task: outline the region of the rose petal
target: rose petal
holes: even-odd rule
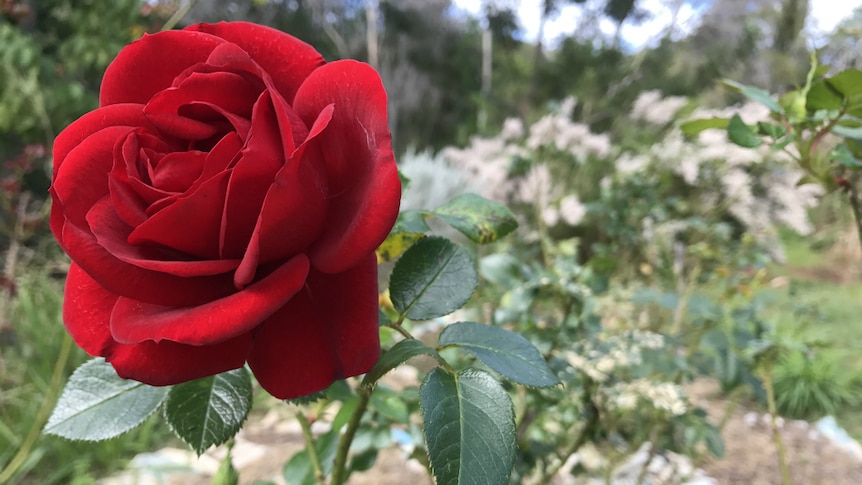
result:
[[[204,165],[204,168],[200,178],[195,184],[199,184],[212,177],[216,174],[225,170],[233,164],[240,156],[243,145],[243,139],[236,133],[232,132],[226,134],[214,147],[209,153]],[[197,185],[193,185],[191,189],[195,189]]]
[[[152,183],[153,186],[161,190],[172,192],[182,192],[189,189],[194,182],[198,179],[202,172],[208,153],[199,151],[188,151],[184,152],[176,152],[167,154],[160,160],[155,168]]]
[[[124,262],[131,264],[140,268],[183,277],[208,276],[231,272],[236,269],[240,261],[236,259],[200,260],[187,260],[184,255],[172,253],[163,249],[158,249],[147,246],[130,245],[127,241],[132,228],[124,222],[115,210],[112,200],[106,198],[95,204],[88,214],[87,220],[98,243],[112,255]]]
[[[122,343],[137,343],[147,340],[161,341],[166,340],[193,345],[210,345],[238,336],[252,330],[285,305],[305,283],[309,265],[305,255],[298,255],[276,269],[266,277],[245,289],[229,296],[192,307],[172,307],[150,304],[122,297],[117,301],[111,316],[111,332],[114,339]]]
[[[113,126],[144,127],[151,127],[143,113],[143,104],[117,104],[92,111],[85,114],[68,126],[56,137],[53,147],[54,170],[53,174],[54,178],[69,152],[80,145],[87,137],[105,128]]]
[[[263,83],[258,81],[257,85],[239,74],[228,72],[213,72],[207,73],[193,72],[176,87],[166,89],[156,94],[147,104],[144,111],[148,118],[162,131],[178,138],[188,140],[204,140],[221,130],[213,122],[219,118],[229,121],[235,130],[239,130],[244,138],[247,131],[247,119],[251,117],[252,107],[263,87]]]
[[[114,342],[110,334],[110,316],[118,296],[106,290],[82,270],[76,263],[71,262],[64,289],[63,318],[64,325],[76,344],[90,355],[95,356],[103,356]]]
[[[112,364],[121,378],[134,379],[152,385],[172,385],[242,367],[252,343],[252,335],[248,333],[215,345],[202,347],[185,345],[167,341],[159,343],[148,341],[133,345],[125,345],[115,342],[110,335],[110,317],[118,297],[103,288],[77,265],[72,263],[67,277],[64,300],[63,315],[64,324],[76,343],[90,355],[103,356]]]
[[[309,253],[313,265],[322,272],[334,273],[342,271],[376,248],[385,238],[397,217],[401,194],[401,188],[391,144],[391,136],[387,126],[386,95],[378,74],[368,65],[353,61],[336,61],[315,70],[301,87],[294,100],[294,109],[309,126],[324,107],[330,104],[336,105],[332,120],[323,133],[315,139],[326,165],[330,196],[328,218],[324,231]]]
[[[147,112],[145,107],[145,113],[149,121],[162,133],[168,136],[184,140],[189,140],[194,141],[205,140],[214,136],[220,131],[219,127],[209,123],[190,118],[177,114],[158,112]]]
[[[328,106],[320,114],[313,126],[307,141],[294,152],[294,156],[277,174],[267,193],[240,265],[236,271],[234,282],[238,289],[251,282],[254,277],[257,266],[288,257],[304,249],[318,237],[325,223],[327,190],[322,173],[322,166],[314,161],[303,157],[304,149],[308,142],[324,130],[331,118],[333,106]]]
[[[248,244],[256,221],[268,189],[275,179],[276,174],[286,161],[283,155],[283,143],[292,143],[289,139],[285,141],[280,130],[268,92],[263,92],[255,105],[249,139],[234,167],[228,186],[226,199],[219,238],[220,257],[233,258],[240,258]]]
[[[250,54],[251,58],[271,76],[276,89],[288,102],[292,101],[300,85],[309,74],[324,63],[322,56],[311,46],[292,36],[269,27],[245,22],[223,22],[215,24],[200,24],[187,27],[187,31],[207,32],[237,45]]]
[[[134,228],[128,239],[130,244],[156,244],[204,259],[220,259],[218,248],[221,219],[230,172],[223,172],[204,182],[196,191],[180,196],[170,204],[151,216],[148,220]]]
[[[106,69],[100,91],[100,107],[120,103],[136,103],[145,104],[159,91],[171,87],[173,80],[190,66],[204,61],[214,49],[225,41],[218,37],[201,32],[187,31],[166,31],[144,36],[121,50],[116,58]]]
[[[377,268],[375,254],[369,254],[353,269],[337,275],[327,275],[311,270],[306,287],[278,312],[270,317],[255,335],[254,345],[248,357],[248,363],[263,388],[279,399],[295,398],[324,389],[335,380],[367,372],[377,360],[380,349],[379,340],[377,298]]]
[[[110,293],[129,297],[155,304],[170,306],[186,306],[200,304],[229,295],[235,291],[230,275],[203,276],[197,277],[180,277],[160,272],[143,269],[122,261],[112,255],[96,241],[95,236],[86,229],[66,221],[62,230],[61,245],[75,262]]]
[[[121,378],[135,380],[154,386],[173,385],[217,374],[242,367],[252,342],[252,333],[247,333],[229,340],[206,346],[186,345],[165,340],[160,342],[147,341],[132,345],[115,345],[106,357]]]
[[[108,175],[113,164],[113,147],[116,142],[130,132],[131,128],[124,126],[112,126],[100,130],[92,134],[79,143],[77,147],[68,152],[61,166],[57,170],[51,190],[54,202],[51,208],[50,227],[56,238],[62,243],[62,232],[64,221],[68,219],[79,225],[84,225],[87,212],[94,203],[109,194],[108,183]]]
[[[180,112],[180,108],[185,105],[196,103],[217,105],[230,112],[246,118],[250,118],[252,107],[263,88],[263,84],[256,85],[246,78],[235,73],[219,71],[209,73],[193,72],[176,87],[166,89],[156,94],[148,103],[145,111],[170,113],[175,114]]]

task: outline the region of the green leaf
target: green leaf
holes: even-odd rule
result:
[[[350,472],[358,471],[359,472],[366,471],[372,468],[376,462],[378,455],[378,450],[374,448],[371,448],[351,457],[349,466]]]
[[[314,470],[309,457],[307,449],[303,449],[292,456],[290,460],[285,464],[282,470],[282,475],[287,485],[314,485],[316,482]],[[325,476],[327,476],[331,473],[338,444],[338,431],[330,431],[316,438],[314,446],[319,458],[321,467]]]
[[[396,259],[408,249],[413,244],[420,239],[424,237],[424,233],[404,232],[398,232],[396,233],[391,233],[376,250],[378,259],[378,263],[392,261]]]
[[[408,424],[409,418],[409,412],[407,404],[401,395],[390,389],[384,387],[380,387],[371,394],[370,405],[384,416],[398,423]]]
[[[526,276],[522,270],[521,265],[521,261],[510,253],[495,253],[482,258],[479,262],[479,271],[481,276],[486,280],[507,289],[511,289],[521,283]]]
[[[724,118],[712,117],[714,118],[697,119],[685,122],[680,127],[684,134],[688,136],[694,136],[708,129],[725,129],[730,119]]]
[[[846,138],[850,138],[856,140],[862,140],[862,126],[851,126],[835,125],[832,129],[833,134]]]
[[[440,368],[435,368],[427,376],[420,389],[420,401],[423,417],[426,443],[432,467],[438,485],[502,485],[507,482],[515,459],[516,440],[513,404],[508,394],[498,382],[486,372],[473,369],[464,370],[453,376]]]
[[[416,233],[425,233],[431,230],[425,221],[425,215],[422,211],[412,210],[407,210],[401,212],[398,216],[396,223],[391,232],[393,234],[401,232]]]
[[[244,368],[234,370],[177,385],[172,388],[168,397],[165,408],[165,414],[169,424],[176,434],[200,455],[211,446],[224,443],[238,432],[251,407],[252,401],[252,389],[250,373]]]
[[[399,168],[398,172],[398,176],[402,186],[402,191],[406,191],[409,186],[411,182],[411,179],[404,174],[403,174],[401,170]]]
[[[136,427],[159,408],[169,391],[169,387],[154,387],[135,381],[120,378],[111,365],[100,357],[89,361],[79,367],[71,376],[44,430],[45,433],[55,435],[74,440],[98,441],[115,437]]]
[[[390,297],[396,311],[414,320],[430,319],[445,315],[459,308],[470,298],[478,283],[478,277],[471,258],[465,249],[442,237],[427,237],[412,245],[396,263],[390,278]]]
[[[293,398],[284,399],[284,403],[300,406],[311,404],[319,401],[327,397],[326,390],[318,391],[311,394],[300,396]]]
[[[723,440],[718,429],[712,426],[711,425],[705,434],[705,439],[707,447],[711,454],[717,458],[722,458],[725,452],[725,448]]]
[[[786,128],[780,125],[775,124],[766,122],[759,121],[757,124],[759,134],[768,136],[775,140],[783,137],[787,132]]]
[[[862,169],[862,161],[856,159],[849,149],[845,144],[840,144],[829,153],[833,159],[843,166],[856,170]]]
[[[431,213],[468,237],[472,241],[482,245],[498,240],[513,231],[518,225],[515,216],[508,208],[501,204],[484,198],[475,194],[461,194]]]
[[[806,98],[806,108],[811,111],[826,110],[840,110],[843,104],[843,96],[832,87],[824,81],[818,81],[811,86]]]
[[[847,69],[826,80],[826,82],[845,97],[849,98],[850,97],[862,94],[862,71],[855,69]]]
[[[282,471],[282,475],[287,485],[315,485],[315,480],[314,473],[307,449],[303,449],[292,456],[285,464]]]
[[[782,113],[783,111],[781,107],[767,90],[745,85],[731,80],[723,80],[723,83],[735,89],[748,98],[765,106],[775,113]]]
[[[534,345],[525,338],[517,334],[501,328],[473,322],[459,322],[446,326],[439,338],[440,347],[458,346],[478,358],[492,369],[515,382],[532,387],[549,387],[561,383]]]
[[[237,485],[239,481],[239,473],[233,465],[230,450],[222,460],[212,480],[212,485]]]
[[[337,432],[341,430],[349,421],[352,415],[357,408],[359,403],[359,396],[354,396],[347,400],[344,401],[332,421],[331,429]]]
[[[730,120],[727,127],[728,136],[731,142],[732,142],[739,146],[746,148],[753,148],[757,147],[762,143],[762,139],[747,125],[744,122],[738,115],[734,115]]]
[[[414,339],[406,339],[398,342],[390,349],[385,351],[373,368],[366,374],[362,382],[362,386],[370,386],[377,382],[382,376],[413,357],[420,355],[428,355],[437,358],[438,354],[435,350]]]

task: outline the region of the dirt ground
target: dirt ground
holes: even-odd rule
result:
[[[768,422],[761,414],[755,414],[739,405],[727,423],[722,434],[726,447],[725,456],[720,460],[710,460],[698,465],[722,485],[764,485],[781,484],[776,449]],[[801,421],[784,421],[781,431],[787,452],[791,479],[793,485],[862,485],[862,461],[835,445],[806,423]],[[728,404],[726,400],[718,397],[717,386],[707,381],[700,381],[686,389],[696,403],[708,411],[713,422],[720,420]]]

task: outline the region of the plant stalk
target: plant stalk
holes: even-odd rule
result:
[[[315,444],[314,438],[311,431],[311,424],[308,418],[301,411],[297,413],[296,417],[301,427],[303,436],[310,461],[314,471],[315,479],[318,484],[325,485],[325,476]]]
[[[362,417],[367,408],[373,389],[367,388],[363,386],[359,386],[356,390],[359,396],[359,402],[349,421],[344,434],[340,437],[334,463],[332,476],[331,485],[343,485],[347,479],[346,467],[349,451],[353,440],[359,427]]]
[[[771,364],[767,364],[768,367],[761,368],[760,374],[767,396],[767,404],[771,419],[771,426],[774,442],[777,449],[782,485],[790,485],[790,475],[787,463],[786,452],[782,437],[777,425],[777,409],[773,384]]]

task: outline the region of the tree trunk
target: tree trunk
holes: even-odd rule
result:
[[[487,127],[488,109],[492,84],[492,62],[493,36],[489,26],[486,25],[482,33],[482,72],[481,95],[482,103],[479,108],[477,126],[481,133]]]
[[[538,84],[538,77],[540,65],[543,55],[543,41],[545,25],[550,12],[550,9],[548,4],[549,0],[544,0],[541,6],[542,10],[540,18],[533,60],[533,67],[528,94],[528,101],[532,107],[535,103],[536,99]]]
[[[376,69],[379,69],[378,45],[378,0],[367,0],[365,7],[367,29],[366,27],[366,38],[368,58],[368,63]]]

